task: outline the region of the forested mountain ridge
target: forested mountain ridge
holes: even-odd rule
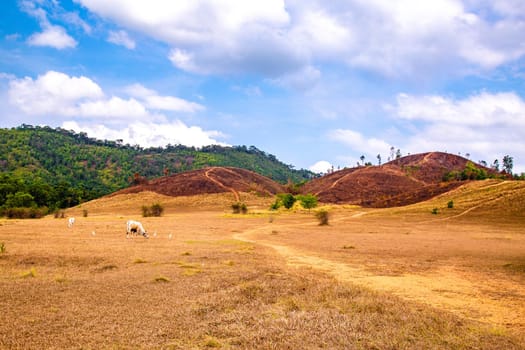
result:
[[[214,145],[197,149],[179,145],[145,149],[135,145],[125,145],[120,141],[97,140],[89,137],[84,133],[78,133],[60,128],[23,125],[10,129],[0,129],[0,207],[16,207],[45,206],[51,208],[64,208],[114,192],[136,182],[191,170],[199,169],[208,166],[228,166],[248,169],[282,183],[289,181],[298,182],[309,179],[314,174],[306,170],[294,170],[292,166],[282,163],[274,156],[251,146],[222,147]]]

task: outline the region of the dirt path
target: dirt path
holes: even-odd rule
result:
[[[290,246],[276,243],[262,239],[253,240],[252,236],[269,231],[276,226],[266,225],[233,235],[234,239],[270,247],[284,257],[289,265],[314,269],[330,274],[341,281],[348,282],[382,292],[390,293],[405,299],[421,303],[460,315],[462,317],[491,324],[500,327],[507,327],[521,333],[525,332],[525,290],[512,290],[511,296],[502,291],[499,296],[494,295],[499,290],[498,281],[485,281],[481,283],[476,283],[451,267],[441,267],[435,272],[423,274],[407,274],[392,276],[377,275],[360,265],[343,263],[326,259]],[[286,227],[298,226],[306,224],[288,224],[279,226],[280,231]],[[357,213],[352,217],[356,218],[366,213]],[[487,294],[487,288],[492,291]]]
[[[205,177],[209,179],[211,181],[215,183],[219,186],[233,193],[235,197],[235,199],[238,203],[240,201],[240,197],[238,192],[234,189],[223,184],[223,183],[216,179],[215,179],[209,175],[215,168],[213,167],[211,168],[209,168],[205,173]]]

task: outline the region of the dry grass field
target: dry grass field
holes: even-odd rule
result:
[[[0,220],[0,241],[6,249],[0,253],[0,349],[209,349],[519,349],[525,347],[525,184],[517,182],[474,182],[425,203],[399,208],[378,209],[338,206],[326,207],[330,214],[329,226],[319,226],[312,210],[270,212],[266,210],[273,199],[240,194],[249,207],[248,215],[232,215],[229,207],[235,198],[230,194],[172,198],[148,192],[103,198],[66,211],[67,215],[76,217],[76,224],[68,229],[66,219]],[[142,221],[151,238],[125,239],[125,223],[130,217]],[[161,202],[166,213],[161,218],[141,218],[141,206]],[[446,205],[451,199],[455,203],[452,209]]]

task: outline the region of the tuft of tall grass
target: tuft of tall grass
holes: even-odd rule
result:
[[[36,270],[33,266],[30,270],[22,272],[21,275],[22,278],[27,278],[31,277],[32,278],[37,276]]]
[[[164,276],[158,276],[154,278],[154,282],[166,283],[171,281],[170,280],[170,279]]]

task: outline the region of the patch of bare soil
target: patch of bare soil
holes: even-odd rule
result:
[[[443,176],[449,171],[462,171],[468,161],[466,158],[441,152],[429,152],[400,158],[380,166],[367,166],[341,170],[310,181],[303,187],[302,192],[316,194],[321,202],[341,204],[345,203],[354,204],[366,207],[375,207],[380,208],[406,205],[423,201],[449,191],[460,186],[461,182],[442,182]],[[485,170],[490,172],[490,168]]]
[[[266,196],[285,191],[282,186],[269,178],[248,170],[230,167],[211,167],[203,169],[176,174],[160,178],[116,192],[114,195],[132,193],[139,193],[144,191],[148,191],[170,196],[189,196],[205,194],[222,193],[232,193],[236,200],[239,200],[239,192],[253,193]]]

